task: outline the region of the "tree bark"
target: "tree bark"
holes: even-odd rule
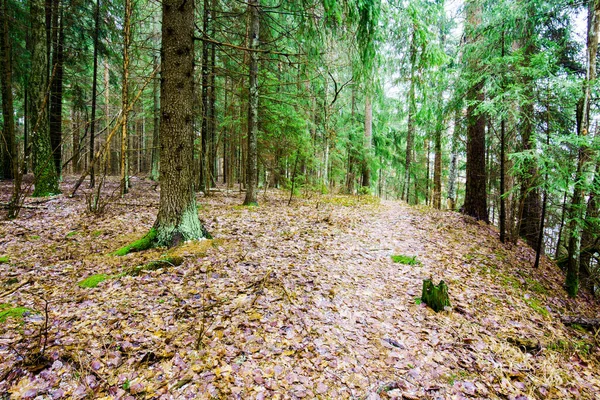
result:
[[[258,77],[258,52],[252,51],[250,55],[249,81],[248,108],[248,146],[246,183],[246,195],[243,205],[257,205],[257,174],[258,152],[257,146],[258,128],[258,104],[259,100]],[[259,0],[249,0],[248,5],[248,10],[250,14],[250,49],[258,49],[259,45],[260,17],[260,7]]]
[[[485,147],[485,117],[477,108],[484,101],[483,82],[476,76],[479,72],[477,59],[472,53],[466,61],[469,74],[476,80],[468,90],[466,96],[468,104],[467,111],[467,147],[466,180],[464,213],[477,219],[489,223],[489,218],[487,210],[487,205]],[[470,0],[466,5],[467,23],[465,27],[467,42],[474,45],[477,41],[477,36],[474,29],[480,24],[482,10],[480,5],[474,0]]]
[[[35,182],[34,197],[43,197],[59,193],[58,178],[53,160],[51,143],[49,131],[48,108],[48,55],[47,48],[48,44],[46,27],[44,22],[45,6],[44,0],[32,0],[30,9],[32,50],[31,61],[31,72],[29,82],[31,101],[31,112],[33,124],[31,131],[31,135],[33,159]]]
[[[451,151],[448,178],[448,184],[447,197],[448,209],[455,210],[456,206],[456,197],[457,169],[458,147],[460,128],[461,107],[458,107],[455,113],[453,134],[451,141]]]
[[[193,88],[194,24],[194,0],[163,0],[162,10],[163,14],[161,62],[162,73],[160,106],[161,110],[160,133],[161,158],[160,169],[160,201],[158,215],[154,227],[156,234],[156,244],[164,246],[173,246],[183,241],[204,238],[204,230],[199,220],[196,207],[194,187],[193,146],[193,104],[194,92]]]
[[[2,136],[0,144],[0,151],[2,154],[2,167],[3,177],[7,179],[12,179],[18,175],[18,149],[15,135],[14,112],[12,85],[12,49],[9,31],[8,21],[9,17],[8,12],[8,0],[2,0],[0,12],[0,27],[2,30],[2,38],[0,44],[0,72],[2,101],[3,125]]]
[[[89,155],[90,165],[90,182],[89,187],[92,188],[95,186],[95,167],[92,163],[94,158],[95,130],[96,122],[96,111],[97,89],[98,56],[99,28],[100,0],[96,0],[95,15],[95,21],[93,51],[93,64],[92,87],[91,121],[90,122],[90,151]]]
[[[416,113],[415,86],[415,74],[417,53],[415,32],[413,28],[410,47],[410,78],[408,98],[408,111],[407,132],[406,143],[405,168],[405,173],[403,185],[404,190],[402,196],[405,201],[409,203],[411,168],[415,125],[414,120]]]
[[[124,36],[123,59],[122,99],[122,109],[123,115],[121,137],[121,161],[120,165],[121,171],[121,196],[127,194],[129,190],[129,171],[128,134],[129,100],[129,92],[128,88],[129,82],[129,51],[131,40],[131,26],[130,21],[132,10],[131,0],[125,0]]]
[[[63,16],[61,4],[60,0],[53,0],[52,9],[52,68],[54,71],[54,77],[51,83],[50,106],[49,122],[51,143],[55,168],[58,175],[61,176],[62,164],[62,108],[63,86],[64,41]]]

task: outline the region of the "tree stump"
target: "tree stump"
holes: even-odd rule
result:
[[[425,279],[423,282],[423,286],[421,300],[434,310],[436,313],[444,309],[444,307],[451,305],[449,300],[448,289],[446,283],[442,280],[438,285],[434,285],[431,279]]]

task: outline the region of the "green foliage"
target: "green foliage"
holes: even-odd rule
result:
[[[106,274],[97,274],[88,277],[78,283],[78,286],[82,288],[95,288],[102,282],[110,278],[110,276]]]
[[[422,264],[421,263],[420,261],[416,259],[416,256],[396,255],[392,255],[391,258],[394,263],[398,263],[408,265],[414,266],[418,266]]]
[[[0,263],[9,263],[10,259],[8,255],[2,255],[4,256],[0,256]]]

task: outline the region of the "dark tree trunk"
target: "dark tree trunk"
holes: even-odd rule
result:
[[[248,109],[248,153],[247,157],[246,188],[246,193],[244,205],[250,205],[257,204],[257,182],[258,178],[257,174],[258,154],[257,144],[258,130],[258,104],[259,100],[258,77],[258,52],[251,50],[250,55]],[[250,28],[249,32],[250,38],[250,49],[258,49],[259,45],[260,17],[260,7],[259,0],[249,0],[248,5],[248,10],[250,14]]]
[[[162,31],[161,69],[162,76],[160,106],[161,110],[160,135],[161,156],[160,171],[160,201],[158,215],[154,227],[156,234],[157,245],[172,246],[186,240],[199,239],[203,237],[203,228],[199,220],[196,207],[194,187],[193,146],[193,78],[194,34],[194,2],[190,0],[163,0],[162,5],[163,16]]]
[[[0,29],[2,29],[2,36],[0,44],[0,73],[2,101],[3,125],[1,142],[0,143],[0,151],[2,154],[2,174],[4,178],[13,179],[18,173],[18,150],[15,135],[14,112],[12,85],[12,64],[11,43],[9,33],[8,19],[9,19],[7,6],[8,0],[2,0],[0,11]]]
[[[129,145],[128,128],[130,108],[129,89],[129,72],[130,60],[129,55],[131,40],[131,23],[132,5],[131,0],[125,0],[125,10],[123,31],[124,35],[123,58],[122,100],[122,108],[123,116],[121,134],[121,155],[120,159],[121,179],[121,195],[123,196],[129,192],[129,155],[128,151]]]
[[[209,183],[209,162],[210,140],[209,136],[210,132],[209,127],[209,76],[208,68],[210,43],[207,41],[203,41],[202,46],[201,81],[202,120],[201,121],[201,150],[199,176],[199,189],[205,193],[208,193]],[[204,0],[203,5],[203,29],[205,36],[208,36],[208,31],[210,24],[210,19],[209,0]]]
[[[51,83],[50,106],[49,122],[51,143],[55,168],[59,176],[61,175],[62,165],[62,108],[63,86],[64,41],[64,37],[62,7],[60,0],[53,0],[52,11],[52,19],[53,23],[52,32],[53,37],[52,42],[53,49],[52,54],[52,68],[54,71],[54,76]]]
[[[49,131],[48,110],[48,55],[47,48],[48,44],[46,27],[44,21],[44,0],[31,0],[31,38],[32,42],[31,71],[29,83],[30,88],[32,124],[31,134],[35,183],[34,197],[41,197],[59,193],[58,178],[54,165]]]
[[[451,152],[448,179],[448,187],[447,196],[448,208],[451,210],[455,210],[456,206],[457,188],[456,190],[457,182],[457,170],[458,164],[457,160],[458,156],[458,147],[460,128],[460,119],[461,109],[460,107],[456,109],[454,127],[451,143]]]
[[[403,191],[402,198],[407,202],[409,202],[410,187],[411,169],[415,124],[414,120],[416,115],[415,84],[416,61],[417,53],[415,33],[414,30],[411,37],[410,52],[410,79],[408,97],[408,109],[407,132],[406,142],[405,169],[405,173],[403,185],[404,190]]]
[[[485,117],[478,109],[478,105],[484,102],[483,81],[479,80],[469,88],[466,96],[468,104],[467,113],[467,147],[466,180],[464,213],[478,220],[489,222],[487,207],[485,144]],[[474,30],[481,23],[481,6],[471,1],[466,5],[467,19],[466,30],[467,42],[473,44],[478,40]],[[471,55],[467,61],[467,66],[470,74],[475,77],[478,73],[478,61]]]
[[[93,58],[92,92],[91,116],[90,127],[90,151],[89,155],[90,169],[90,188],[95,187],[95,167],[93,164],[94,154],[96,118],[97,83],[98,57],[99,33],[99,28],[100,0],[97,0],[95,10],[95,18]]]

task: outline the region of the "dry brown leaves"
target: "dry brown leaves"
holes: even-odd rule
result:
[[[10,255],[10,264],[1,264],[0,297],[8,280],[31,283],[1,298],[0,302],[41,311],[0,324],[0,392],[19,398],[147,398],[330,399],[595,398],[600,391],[595,346],[586,352],[585,343],[593,343],[592,335],[563,327],[558,314],[594,312],[588,302],[567,299],[560,286],[563,277],[552,265],[544,262],[539,272],[532,269],[533,252],[522,246],[505,247],[498,242],[496,232],[489,227],[467,222],[458,214],[411,208],[393,201],[380,204],[325,196],[297,200],[288,208],[285,192],[269,191],[259,196],[260,208],[240,207],[242,194],[222,191],[199,200],[201,217],[216,239],[211,246],[190,246],[179,251],[186,258],[183,266],[149,272],[136,277],[118,275],[122,270],[162,256],[162,249],[117,258],[105,254],[144,234],[153,224],[158,196],[150,182],[136,181],[131,193],[100,216],[86,215],[84,193],[74,199],[58,197],[23,210],[21,219],[0,223],[0,255]],[[423,277],[446,280],[455,311],[436,314],[414,300],[419,297]],[[98,272],[112,276],[94,289],[80,288],[76,283]],[[393,254],[416,255],[422,266],[395,265],[389,257]],[[0,184],[3,202],[10,188]],[[38,355],[45,344],[44,359]],[[43,311],[48,303],[48,319]]]

